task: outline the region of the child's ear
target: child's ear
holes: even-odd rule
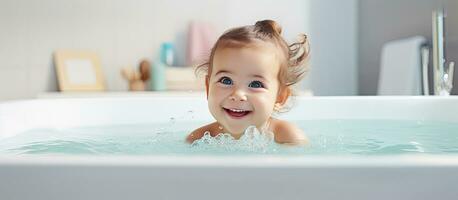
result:
[[[205,77],[205,80],[206,94],[208,100],[209,83],[209,77],[207,74]]]
[[[286,102],[288,98],[291,94],[291,89],[288,87],[286,87],[280,90],[278,96],[277,94],[277,98],[276,103],[278,103],[282,105],[284,105]]]

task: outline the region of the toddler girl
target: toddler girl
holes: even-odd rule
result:
[[[272,114],[282,109],[292,92],[292,86],[302,78],[306,70],[305,63],[309,54],[306,35],[302,35],[298,42],[288,45],[281,35],[281,28],[275,21],[269,20],[258,21],[253,25],[231,29],[220,36],[212,49],[208,62],[199,66],[198,70],[206,70],[206,91],[209,110],[217,121],[194,130],[185,140],[190,143],[202,137],[207,131],[213,137],[221,133],[228,133],[238,140],[249,126],[255,126],[260,130],[273,132],[275,142],[283,144],[303,144],[307,142],[305,134],[298,128],[289,122],[273,118]]]

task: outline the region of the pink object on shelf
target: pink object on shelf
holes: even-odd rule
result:
[[[210,54],[211,49],[216,41],[217,38],[215,29],[210,23],[200,22],[191,22],[189,26],[188,33],[187,57],[186,60],[187,64],[190,65],[200,64],[206,61]]]

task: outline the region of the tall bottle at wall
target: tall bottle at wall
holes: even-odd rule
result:
[[[151,90],[156,91],[161,91],[166,90],[166,75],[165,71],[166,69],[166,65],[159,60],[157,60],[153,63],[152,68],[152,70],[150,70],[151,74]]]

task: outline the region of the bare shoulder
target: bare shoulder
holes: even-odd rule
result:
[[[202,138],[204,136],[205,132],[211,132],[209,133],[213,136],[217,135],[218,125],[215,121],[214,123],[208,124],[197,129],[193,131],[187,136],[186,141],[186,142],[191,143],[198,139]]]
[[[300,129],[295,125],[289,122],[282,120],[272,118],[271,125],[271,127],[272,131],[273,129],[275,142],[282,144],[299,145],[307,144],[308,143],[308,139],[303,131]]]

